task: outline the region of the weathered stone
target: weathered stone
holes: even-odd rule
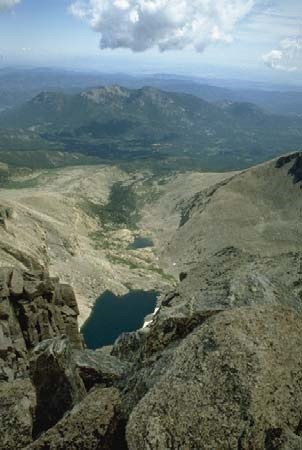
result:
[[[21,398],[20,390],[27,384],[31,386],[29,379],[23,383],[17,384],[14,380],[29,376],[29,354],[36,345],[42,342],[41,347],[37,349],[32,365],[32,373],[39,400],[36,409],[39,415],[35,421],[34,430],[35,436],[42,429],[51,426],[59,420],[65,412],[73,407],[87,393],[82,381],[77,373],[75,364],[72,358],[72,350],[69,345],[60,345],[63,341],[59,339],[56,345],[51,346],[44,340],[65,334],[71,339],[73,348],[82,348],[82,343],[77,324],[77,309],[71,301],[69,306],[56,302],[56,294],[61,288],[58,280],[50,279],[46,271],[31,273],[26,273],[13,269],[0,269],[0,386],[0,410],[7,407],[8,413],[3,416],[5,434],[3,440],[3,448],[23,448],[31,439],[31,431],[32,425],[24,408],[28,405],[26,389],[23,393],[25,399]],[[22,413],[29,431],[23,430]],[[18,441],[18,423],[23,434]],[[21,416],[17,414],[19,407]],[[7,419],[11,415],[11,422]],[[15,423],[16,430],[12,430]]]
[[[178,347],[165,374],[141,401],[131,414],[127,430],[127,439],[130,450],[139,450],[146,447],[151,450],[182,449],[218,450],[239,449],[243,450],[258,449],[278,449],[278,436],[288,430],[295,434],[302,420],[302,363],[301,359],[302,337],[302,314],[294,311],[273,306],[261,307],[239,308],[216,315],[189,335]],[[269,447],[268,441],[277,445]],[[271,431],[279,430],[277,435]]]
[[[35,348],[30,363],[30,369],[31,379],[36,389],[37,397],[36,419],[34,429],[34,435],[36,436],[56,424],[68,410],[83,399],[86,394],[86,390],[76,368],[75,362],[73,358],[72,349],[67,339],[62,337],[44,341]]]
[[[33,417],[35,406],[35,391],[29,380],[19,380],[12,383],[0,382],[0,428],[1,432],[0,439],[0,450],[20,450],[33,441],[32,440]]]
[[[13,209],[9,207],[6,207],[1,205],[0,208],[0,224],[6,231],[7,229],[7,219],[11,218],[13,214]]]
[[[5,298],[9,297],[10,291],[8,286],[9,284],[12,272],[12,269],[10,268],[1,268],[0,273],[0,298]]]
[[[179,275],[179,281],[181,282],[187,278],[188,274],[185,272],[181,272]]]
[[[20,325],[16,317],[13,306],[9,299],[3,299],[0,304],[0,380],[12,382],[15,379],[25,375],[28,369],[28,357],[26,345]]]
[[[255,256],[232,247],[225,249],[206,259],[189,272],[187,277],[178,285],[177,290],[166,295],[161,302],[161,307],[150,326],[150,333],[147,339],[146,347],[150,353],[157,351],[174,341],[178,341],[188,334],[207,317],[226,309],[232,309],[244,306],[262,305],[282,305],[286,307],[302,310],[302,287],[300,271],[302,260],[302,253],[279,255],[277,260],[273,257],[263,257]],[[292,271],[288,273],[283,268],[290,267]]]
[[[267,434],[265,445],[266,445],[266,450],[302,450],[302,438],[301,433],[297,434],[292,432],[289,430],[286,431],[282,430],[281,433],[282,433],[280,437],[278,437],[278,433],[281,429],[277,429],[277,432],[273,433]],[[270,435],[272,434],[277,436],[275,437]]]
[[[122,416],[121,409],[122,403],[118,390],[111,388],[102,389],[100,388],[94,388],[80,404],[76,406],[68,413],[64,417],[59,423],[42,435],[32,444],[25,448],[28,450],[39,450],[43,449],[54,450],[126,450],[127,448],[125,441],[124,434],[125,423]]]
[[[86,350],[84,351],[79,351],[75,352],[76,365],[79,371],[79,373],[84,382],[86,389],[89,390],[94,386],[98,384],[104,385],[108,387],[115,385],[124,377],[129,369],[129,364],[123,362],[117,358],[103,351],[98,351]]]
[[[26,375],[28,368],[28,357],[27,353],[44,340],[67,334],[74,348],[83,349],[82,339],[78,329],[77,317],[78,312],[73,291],[64,285],[64,300],[69,298],[67,306],[61,296],[61,286],[58,279],[50,278],[46,271],[41,271],[30,273],[8,268],[0,268],[0,379],[11,381],[18,377]],[[60,300],[56,301],[58,295]]]
[[[23,276],[24,278],[24,290],[25,298],[31,301],[38,297],[43,296],[47,298],[51,299],[54,290],[54,286],[51,279],[46,271],[36,271],[31,273],[29,272],[24,272]]]
[[[61,296],[64,304],[67,305],[76,312],[77,316],[79,313],[78,307],[74,291],[71,286],[70,286],[66,284],[61,284],[60,287]]]
[[[13,270],[10,281],[10,291],[12,296],[20,296],[23,292],[24,285],[23,276],[22,272],[16,269],[13,269]]]

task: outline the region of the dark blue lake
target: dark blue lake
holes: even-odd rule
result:
[[[153,291],[146,292],[142,291],[133,291],[123,296],[115,296],[111,291],[106,291],[103,295],[98,298],[88,319],[82,327],[81,330],[88,348],[94,349],[113,344],[119,335],[125,332],[129,332],[137,330],[143,325],[145,316],[153,312],[156,306],[157,292]]]
[[[133,243],[132,242],[129,246],[129,249],[133,249],[133,250],[151,247],[155,246],[154,245],[153,241],[149,238],[140,236],[135,236]]]

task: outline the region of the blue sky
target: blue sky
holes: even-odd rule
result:
[[[1,9],[1,4],[15,3],[19,0],[0,0],[0,53],[3,57],[3,64],[29,64],[130,72],[173,72],[199,75],[211,73],[219,75],[225,73],[281,81],[296,82],[302,80],[302,0],[212,0],[210,8],[208,0],[121,0],[22,0],[11,8]],[[158,10],[154,14],[155,3]]]

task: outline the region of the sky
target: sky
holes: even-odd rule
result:
[[[26,65],[66,67],[91,70],[137,73],[173,73],[194,75],[247,77],[275,81],[283,81],[302,84],[302,0],[0,0],[0,52],[2,65]]]

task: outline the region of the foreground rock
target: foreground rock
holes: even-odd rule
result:
[[[22,449],[27,445],[32,442],[32,435],[36,402],[35,390],[29,380],[19,380],[12,383],[0,383],[0,427],[1,431],[0,446],[0,450],[15,450]]]
[[[10,340],[7,353],[1,352],[2,362],[11,379],[2,382],[0,392],[4,449],[11,450],[28,445],[28,449],[51,449],[164,450],[298,450],[302,440],[302,304],[302,253],[292,253],[262,257],[231,247],[222,250],[198,264],[183,277],[177,289],[163,297],[151,323],[140,331],[122,335],[113,346],[95,352],[82,349],[79,332],[67,326],[72,316],[76,322],[75,300],[70,288],[57,285],[54,291],[46,275],[39,275],[37,285],[32,276],[3,271],[1,324]],[[20,311],[28,311],[26,320],[20,320]],[[75,312],[66,316],[66,307]],[[17,432],[16,425],[22,432],[22,439]],[[44,315],[45,308],[54,312]],[[30,365],[31,383],[28,378]]]
[[[116,385],[127,376],[126,375],[130,368],[129,363],[124,362],[110,354],[111,349],[104,347],[104,348],[94,351],[86,349],[83,351],[78,351],[74,352],[74,357],[77,369],[88,391],[94,386],[97,385],[107,386],[107,387]]]
[[[120,361],[105,350],[95,352],[84,350],[77,322],[78,310],[74,292],[70,286],[60,284],[58,279],[50,278],[46,271],[30,273],[9,268],[0,269],[0,425],[1,429],[0,450],[22,449],[36,441],[33,448],[69,449],[125,449],[125,423],[122,413],[122,400],[117,389],[104,389],[106,387],[120,383],[129,368],[129,364]],[[104,388],[91,389],[96,385],[100,385]],[[92,390],[88,397],[87,390]]]
[[[227,248],[200,263],[195,269],[189,272],[185,280],[180,283],[177,289],[164,297],[151,325],[142,331],[121,336],[113,347],[112,353],[119,358],[132,364],[124,389],[125,397],[125,406],[129,414],[144,395],[157,384],[174,363],[178,346],[199,327],[205,325],[213,318],[227,311],[231,312],[243,307],[256,308],[261,306],[275,308],[281,307],[298,312],[302,312],[302,282],[301,275],[302,253],[291,253],[282,255],[277,258],[256,256],[234,248]],[[187,353],[196,351],[188,348]],[[273,326],[270,320],[267,324]]]
[[[46,424],[52,425],[86,393],[84,386],[79,376],[77,380],[80,386],[82,395],[74,393],[70,401],[67,386],[72,378],[76,379],[75,366],[68,357],[68,353],[60,354],[59,346],[52,346],[53,352],[46,350],[48,339],[63,335],[67,336],[70,343],[69,348],[81,350],[82,342],[78,329],[77,320],[78,310],[73,290],[68,286],[60,284],[58,279],[51,278],[46,271],[41,271],[30,273],[10,268],[0,268],[0,426],[1,430],[0,449],[7,450],[21,449],[32,441],[32,437],[41,426],[41,422],[45,424],[45,414],[51,416],[55,407],[56,411],[55,419]],[[29,363],[32,352],[36,347],[35,358],[32,364],[33,385],[29,378]]]
[[[301,359],[302,337],[302,315],[290,310],[267,307],[241,308],[216,315],[192,332],[179,346],[174,354],[173,361],[162,378],[141,401],[131,414],[127,432],[128,443],[131,450],[138,450],[144,448],[161,450],[168,449],[191,449],[214,450],[241,449],[277,449],[278,437],[290,431],[294,434],[298,432],[302,416],[302,363]]]
[[[86,396],[86,390],[84,384],[76,369],[76,365],[73,357],[72,350],[68,340],[64,338],[58,338],[51,340],[45,340],[34,349],[34,354],[30,362],[31,379],[36,389],[37,398],[36,417],[34,431],[35,436],[55,425],[63,416],[66,412],[70,410]]]
[[[68,449],[79,450],[126,450],[126,445],[124,436],[125,430],[125,423],[121,411],[121,399],[118,391],[113,388],[104,389],[97,388],[92,390],[84,400],[80,404],[76,406],[54,427],[48,431],[32,444],[25,448],[28,450],[38,450],[42,449],[57,450],[64,450]]]
[[[0,380],[12,381],[28,373],[28,354],[42,341],[61,335],[66,335],[75,348],[82,349],[82,341],[78,331],[77,317],[78,311],[74,293],[70,287],[60,284],[58,279],[51,278],[46,271],[30,273],[8,268],[2,268],[0,274]]]

